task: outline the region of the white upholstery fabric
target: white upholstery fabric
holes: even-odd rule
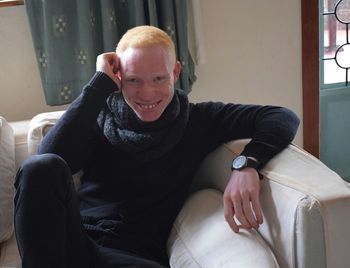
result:
[[[49,130],[59,119],[63,115],[65,111],[58,111],[56,112],[51,112],[39,114],[30,121],[27,140],[28,146],[28,154],[33,155],[37,153],[38,147],[43,138]],[[80,171],[73,175],[73,179],[75,187],[78,188],[80,185],[80,179],[83,173],[84,172]]]
[[[6,240],[10,237],[13,232],[13,214],[14,206],[13,202],[14,194],[14,179],[16,170],[15,167],[15,162],[14,141],[13,130],[3,117],[0,117],[0,243]]]
[[[257,268],[268,268],[279,267],[273,253],[267,244],[255,230],[242,230],[237,234],[230,229],[223,216],[222,193],[215,190],[203,190],[196,193],[188,200],[175,221],[173,230],[168,242],[169,246],[170,263],[172,267],[191,268],[197,267],[214,268],[236,267]]]
[[[13,129],[14,133],[15,143],[15,155],[16,169],[18,169],[23,161],[24,160],[28,157],[27,132],[28,133],[29,126],[30,120],[27,120],[23,121],[9,122],[9,123]]]
[[[303,267],[307,268],[336,267],[342,268],[349,266],[350,258],[348,251],[350,247],[350,234],[347,230],[350,225],[350,192],[349,185],[320,161],[301,149],[291,145],[269,162],[262,172],[265,178],[262,182],[261,199],[264,212],[264,223],[259,230],[261,234],[273,250],[278,262],[281,267]],[[231,172],[229,168],[232,159],[241,152],[247,141],[239,140],[224,145],[207,157],[197,174],[194,186],[194,190],[202,188],[212,188],[223,191]]]
[[[21,266],[21,259],[20,259],[16,241],[14,232],[9,240],[3,243],[1,250],[0,261],[0,268],[20,268]]]
[[[326,256],[327,267],[349,267],[350,261],[350,255],[348,251],[350,244],[350,232],[347,231],[350,225],[350,190],[347,183],[343,180],[334,172],[328,168],[320,161],[306,152],[294,146],[290,146],[289,148],[269,162],[263,172],[270,180],[278,183],[283,184],[287,187],[308,195],[314,202],[318,207],[323,220],[324,236],[326,251]],[[326,182],[323,178],[327,178]]]
[[[36,154],[38,147],[38,146],[41,141],[43,137],[52,126],[54,125],[64,112],[65,111],[59,111],[55,112],[51,112],[39,114],[32,119],[29,126],[28,137],[28,151],[29,155],[31,155]]]

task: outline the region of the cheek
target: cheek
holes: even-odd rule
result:
[[[134,91],[127,87],[122,87],[122,92],[124,99],[128,102],[133,99],[135,94],[134,95]]]
[[[170,86],[167,91],[168,104],[169,103],[170,103],[174,95],[174,87],[172,86]]]

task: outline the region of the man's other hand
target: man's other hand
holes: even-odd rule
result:
[[[248,167],[241,170],[234,170],[225,190],[223,199],[224,207],[224,215],[227,222],[233,231],[237,233],[239,232],[239,226],[236,220],[238,220],[244,228],[258,228],[263,221],[262,211],[259,198],[260,190],[260,181],[258,173],[255,169]]]
[[[117,84],[119,89],[121,88],[120,73],[120,62],[119,58],[115,52],[110,52],[101,54],[97,57],[96,66],[96,71],[100,71],[105,73],[106,74]]]

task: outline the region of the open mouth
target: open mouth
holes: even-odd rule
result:
[[[158,101],[158,102],[146,104],[139,103],[135,103],[143,110],[151,110],[157,107],[161,102],[162,101]]]

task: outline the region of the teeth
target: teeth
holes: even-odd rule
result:
[[[139,104],[139,106],[143,109],[149,110],[155,108],[157,105],[157,103],[153,103],[155,104],[144,105],[146,104]]]

